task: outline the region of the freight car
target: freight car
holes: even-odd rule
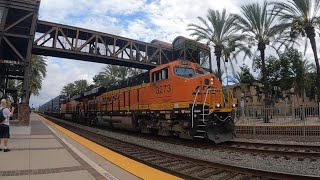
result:
[[[60,95],[52,99],[38,108],[38,112],[42,112],[41,113],[56,117],[61,117],[61,105],[67,101],[67,97],[63,95]]]
[[[197,64],[182,60],[178,60],[158,66],[146,73],[142,73],[136,77],[130,78],[107,87],[100,87],[73,97],[67,102],[61,104],[60,116],[65,119],[93,124],[107,124],[114,127],[139,131],[143,133],[154,133],[165,136],[171,136],[173,135],[188,139],[201,138],[209,139],[217,143],[229,141],[233,138],[234,132],[234,115],[233,110],[235,106],[231,92],[223,92],[222,86],[219,80],[212,74],[206,72]]]

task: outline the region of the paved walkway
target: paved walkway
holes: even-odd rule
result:
[[[13,151],[7,152],[0,152],[0,180],[74,180],[115,179],[139,179],[139,178],[113,164],[104,158],[98,155],[69,137],[59,131],[39,120],[35,114],[31,114],[31,128],[27,127],[18,127],[13,124],[11,127],[11,138],[9,142],[9,148]]]

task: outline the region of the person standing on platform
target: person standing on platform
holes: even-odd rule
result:
[[[0,146],[1,144],[1,139],[3,139],[4,145],[4,152],[8,152],[11,150],[7,148],[8,143],[8,139],[10,138],[9,120],[12,115],[13,115],[14,111],[14,107],[11,108],[11,112],[7,106],[7,103],[6,99],[2,99],[1,101],[0,108],[0,113],[2,110],[2,113],[5,118],[5,120],[1,123],[0,124]],[[2,151],[1,147],[0,150],[1,151]]]

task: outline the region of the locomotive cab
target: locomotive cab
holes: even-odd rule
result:
[[[234,107],[232,93],[224,91],[220,82],[214,75],[206,71],[197,64],[189,61],[177,60],[166,65],[151,70],[150,75],[152,94],[149,98],[150,100],[150,109],[155,111],[160,109],[169,111],[164,111],[165,114],[158,115],[159,120],[166,130],[170,126],[167,122],[170,118],[170,122],[184,123],[183,125],[191,128],[190,134],[197,138],[207,138],[218,143],[232,139],[234,127],[233,126],[233,109]],[[171,121],[172,117],[174,117],[176,121]],[[189,112],[190,112],[187,116],[184,114]],[[186,135],[180,133],[181,136]]]

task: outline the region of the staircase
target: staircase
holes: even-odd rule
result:
[[[211,114],[210,109],[205,109],[206,102],[209,91],[210,93],[210,88],[208,88],[206,94],[203,104],[201,113],[195,128],[196,132],[195,133],[194,138],[204,139],[206,135],[206,123],[205,121],[210,114]],[[195,97],[194,103],[192,107],[192,128],[194,124],[194,116],[195,104],[198,92]],[[210,105],[209,106],[210,108]]]
[[[200,120],[203,118],[199,119],[199,120],[195,128],[196,130],[194,137],[194,138],[198,138],[201,139],[205,138],[206,132],[206,126],[205,121]],[[205,119],[207,115],[205,114],[201,114],[201,117],[202,115],[204,119]]]

